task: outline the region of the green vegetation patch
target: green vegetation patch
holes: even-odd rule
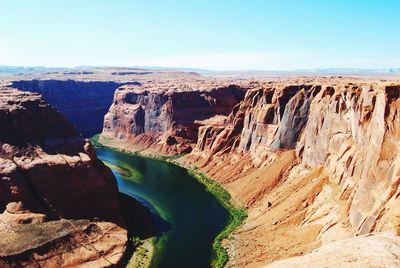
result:
[[[92,137],[90,139],[91,144],[96,148],[108,148],[99,142],[99,138],[101,134],[97,134]]]
[[[215,196],[222,205],[228,210],[230,217],[229,223],[219,235],[214,239],[213,245],[212,266],[219,268],[224,267],[228,260],[228,255],[226,249],[222,245],[222,241],[228,238],[229,235],[240,226],[247,217],[247,214],[245,210],[237,207],[232,203],[231,197],[229,193],[220,185],[215,181],[209,178],[201,172],[189,169],[188,168],[188,173],[195,178],[200,182],[205,185],[208,191]]]

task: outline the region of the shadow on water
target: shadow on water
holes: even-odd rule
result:
[[[137,237],[143,240],[153,237],[160,237],[163,232],[167,232],[171,228],[171,224],[160,217],[150,203],[145,200],[137,200],[138,198],[123,193],[119,193],[119,200],[121,213],[127,228],[129,241],[128,241],[126,250],[123,258],[120,264],[121,268],[127,265],[135,250],[135,246],[130,238]]]
[[[171,224],[160,217],[152,205],[144,199],[140,199],[123,193],[119,193],[120,209],[126,225],[128,230],[128,237],[138,237],[141,239],[146,239],[152,237],[157,237],[171,229]]]

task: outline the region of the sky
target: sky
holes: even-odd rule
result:
[[[321,68],[400,68],[400,0],[199,0],[195,1],[181,0],[41,0],[0,0],[0,65],[38,66],[55,67],[94,66],[154,66],[199,68],[218,70],[287,70]]]

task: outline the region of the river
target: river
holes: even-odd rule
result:
[[[212,255],[212,244],[215,238],[229,222],[229,213],[207,189],[188,173],[185,169],[164,161],[155,160],[127,154],[107,149],[96,149],[98,157],[112,169],[117,179],[119,191],[137,199],[164,220],[158,223],[161,233],[155,242],[155,255],[152,260],[151,267],[210,267]]]

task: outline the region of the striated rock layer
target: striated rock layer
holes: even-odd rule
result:
[[[115,138],[125,141],[129,141],[138,147],[132,149],[141,150],[150,149],[163,154],[170,155],[186,153],[190,152],[197,141],[198,129],[202,123],[201,121],[218,115],[225,116],[229,114],[234,106],[244,97],[244,90],[237,86],[227,86],[205,90],[199,90],[195,91],[173,89],[168,91],[163,91],[160,89],[149,89],[143,86],[126,86],[120,88],[115,92],[114,101],[104,119],[104,126],[100,141],[104,143],[108,142],[107,138]]]
[[[99,81],[85,81],[63,80],[22,80],[12,82],[12,86],[21,90],[40,93],[48,103],[57,109],[73,123],[79,131],[86,137],[90,137],[100,132],[102,128],[104,115],[110,107],[115,90],[124,83],[117,82]]]
[[[79,138],[78,133],[68,121],[44,101],[39,94],[24,92],[8,88],[1,88],[0,93],[0,209],[0,267],[53,267],[68,266],[107,267],[118,263],[122,257],[127,239],[127,234],[119,212],[117,185],[113,173],[98,160],[90,142]]]
[[[242,83],[240,88],[246,90],[244,98],[231,105],[231,110],[205,114],[197,119],[195,110],[182,110],[192,122],[201,122],[189,132],[190,138],[177,135],[184,125],[171,119],[174,111],[180,109],[179,105],[160,105],[163,96],[173,99],[174,92],[157,93],[157,97],[148,97],[152,93],[140,93],[136,90],[121,89],[116,92],[114,103],[106,117],[103,132],[103,142],[125,148],[152,147],[154,154],[189,152],[181,145],[193,143],[191,153],[176,160],[183,165],[198,168],[222,184],[232,195],[235,201],[248,209],[248,218],[226,244],[230,257],[227,267],[258,267],[280,259],[307,254],[312,250],[335,241],[369,233],[389,232],[396,236],[400,234],[400,191],[399,138],[400,86],[398,81],[373,81],[332,77],[308,79],[288,79],[272,82],[254,82]],[[398,246],[398,237],[387,241],[387,248]],[[146,139],[137,139],[137,133],[146,133]],[[380,239],[368,239],[368,243],[379,244]],[[383,250],[378,255],[382,258],[391,252]],[[355,264],[362,265],[362,258],[356,257]],[[129,142],[112,142],[120,138]],[[195,130],[199,131],[197,137],[192,134]],[[322,259],[323,254],[312,255]],[[365,243],[356,239],[354,243]]]
[[[236,200],[249,209],[249,217],[236,235],[237,239],[231,247],[231,266],[259,265],[281,258],[303,254],[313,248],[336,240],[373,232],[389,231],[396,235],[400,234],[399,186],[400,178],[398,157],[400,132],[399,127],[400,87],[382,83],[332,83],[326,84],[291,86],[277,84],[270,88],[248,91],[244,100],[229,117],[228,125],[219,133],[220,126],[204,126],[212,134],[202,135],[201,129],[196,149],[182,161],[194,165],[198,165],[212,177],[225,184]],[[245,253],[244,259],[237,257]]]

